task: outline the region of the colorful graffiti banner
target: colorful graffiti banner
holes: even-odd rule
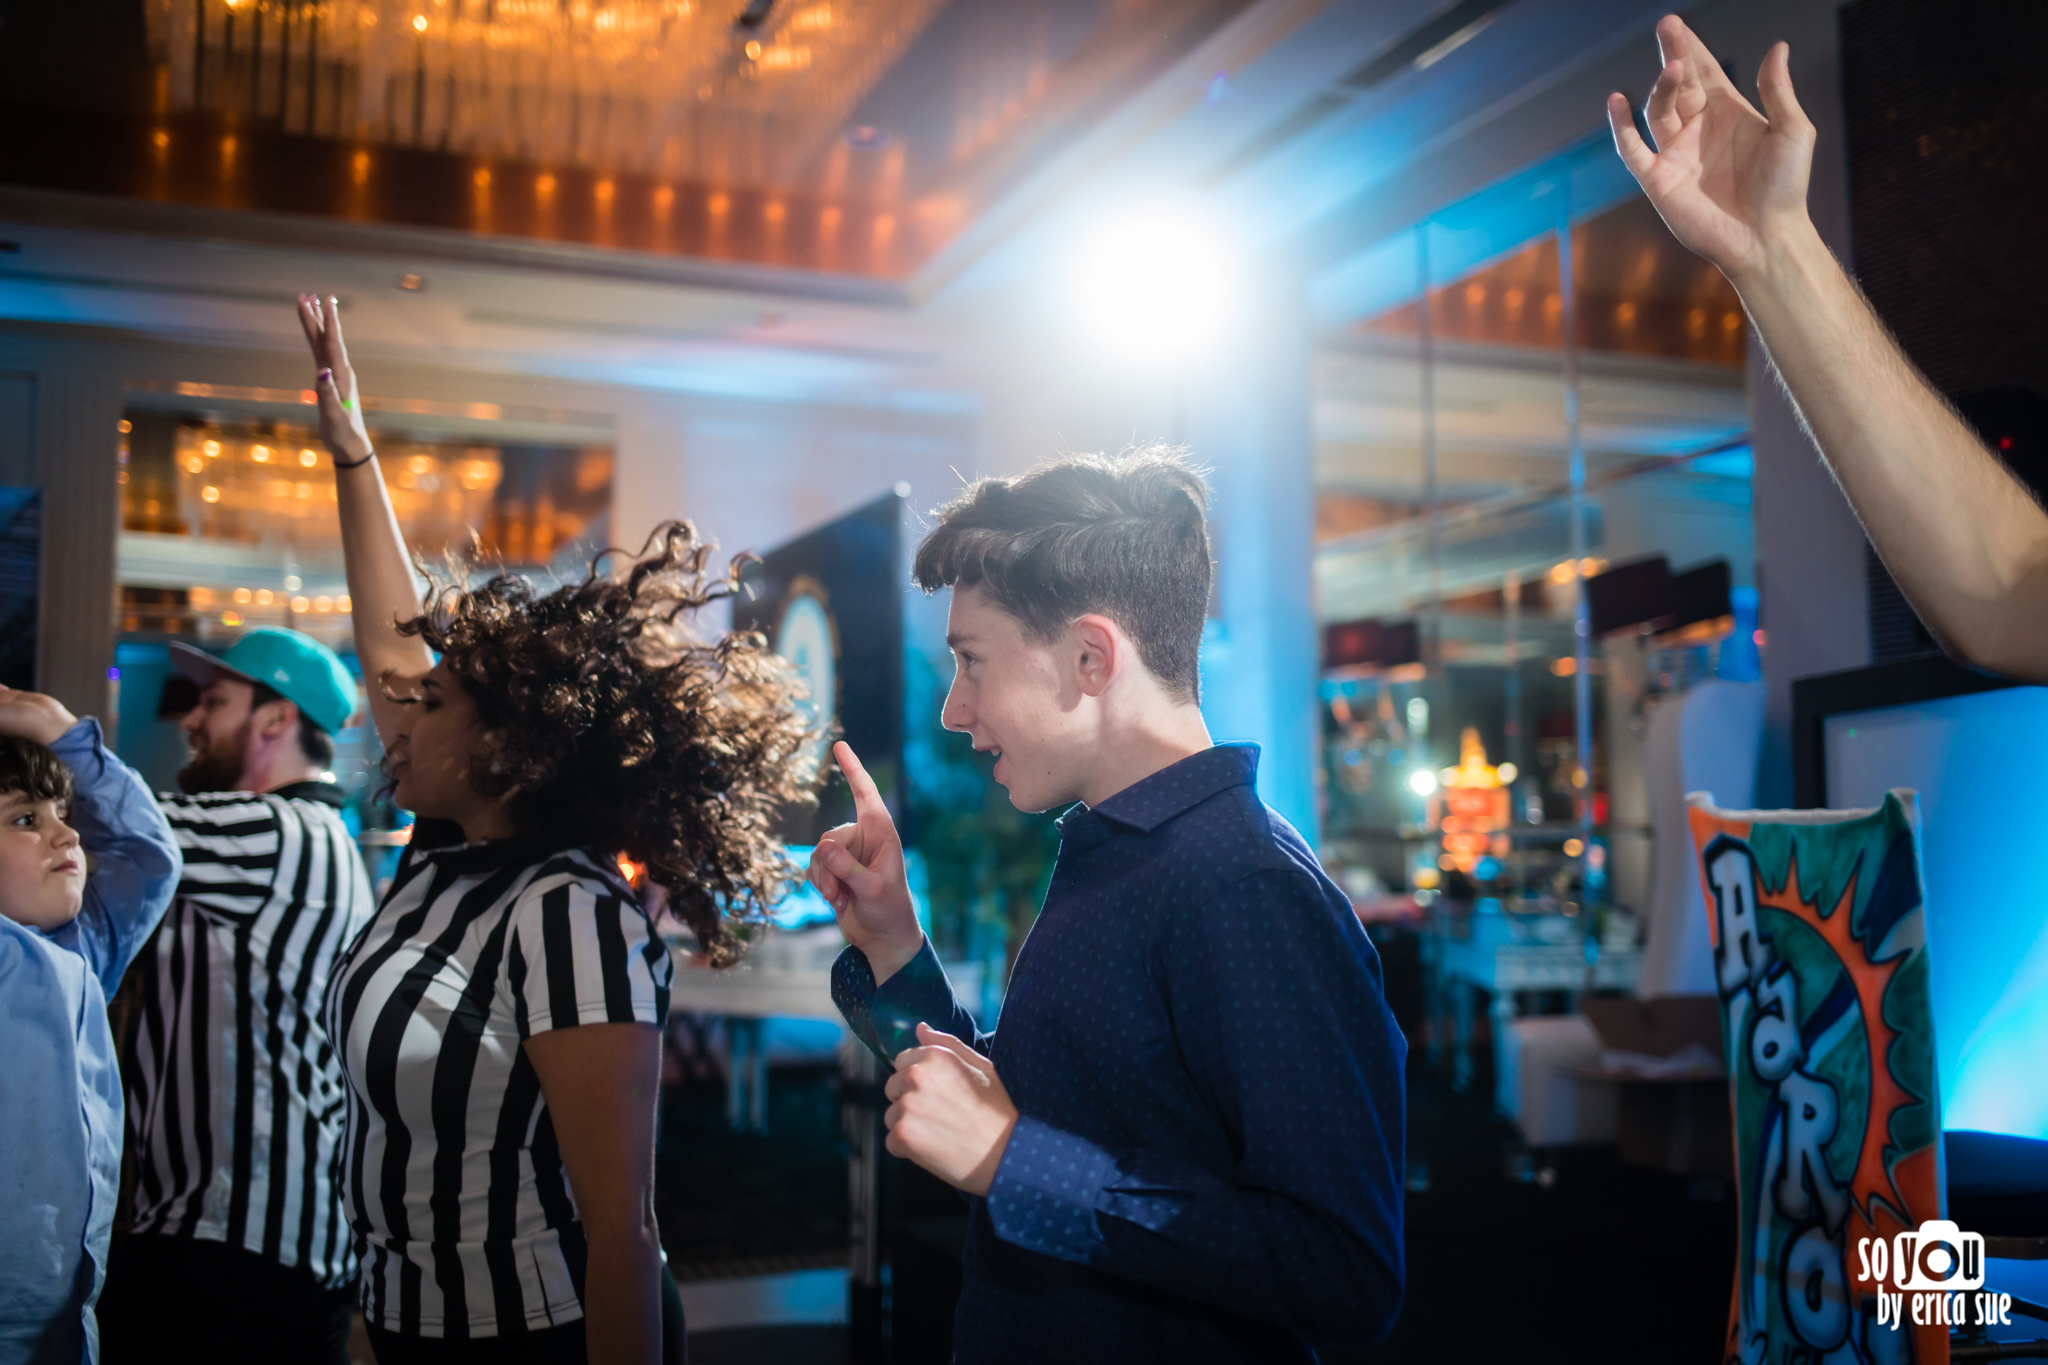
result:
[[[1856,1251],[1862,1239],[1891,1237],[1941,1215],[1938,1098],[1917,828],[1911,793],[1894,792],[1873,812],[1724,812],[1698,794],[1688,799],[1717,970],[1735,1135],[1740,1228],[1736,1280],[1724,1359],[1732,1365],[1883,1365],[1948,1361],[1947,1328],[1878,1321],[1879,1283],[1864,1280]]]

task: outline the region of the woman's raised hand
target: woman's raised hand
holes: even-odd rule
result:
[[[366,463],[374,453],[358,399],[355,374],[348,360],[335,298],[306,294],[298,298],[299,317],[318,372],[314,383],[322,436],[336,467],[336,504],[352,607],[351,622],[366,679],[392,678],[394,690],[402,694],[433,666],[432,654],[418,637],[400,635],[395,624],[421,615],[420,585],[385,485],[375,465],[344,477],[339,471]],[[374,684],[366,689],[375,726],[388,749],[399,735],[405,707]]]
[[[355,374],[349,363],[335,296],[322,299],[318,294],[300,294],[297,311],[318,371],[315,381],[322,439],[339,465],[359,463],[374,453],[364,423]]]

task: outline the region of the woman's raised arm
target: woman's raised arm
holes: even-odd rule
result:
[[[390,745],[401,707],[386,698],[385,689],[406,696],[433,664],[431,653],[420,638],[400,635],[395,623],[418,616],[423,611],[416,577],[364,424],[355,375],[348,359],[335,298],[302,293],[297,308],[318,372],[315,383],[322,438],[334,460],[338,505],[357,654],[363,668],[371,712],[381,740]]]

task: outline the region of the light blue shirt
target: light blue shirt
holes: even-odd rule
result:
[[[123,1119],[122,1084],[105,1002],[171,902],[182,864],[170,828],[140,776],[106,751],[96,719],[86,718],[51,746],[73,773],[75,792],[69,821],[79,832],[91,866],[79,917],[48,934],[0,917],[0,1365],[97,1362],[98,1336],[92,1311],[99,1293],[118,1189]]]

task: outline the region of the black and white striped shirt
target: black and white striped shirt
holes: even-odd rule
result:
[[[345,1180],[351,1220],[364,1242],[361,1293],[365,1317],[388,1331],[423,1337],[485,1337],[544,1328],[581,1319],[586,1247],[543,1093],[521,1044],[535,1034],[580,1024],[666,1021],[672,966],[646,913],[609,858],[585,848],[543,854],[517,841],[432,848],[434,822],[422,822],[381,908],[333,980],[326,1008],[330,1031],[339,1040],[349,1087]]]
[[[344,1104],[339,1059],[319,1013],[330,978],[349,944],[373,915],[374,899],[366,870],[338,810],[342,794],[330,783],[304,782],[266,793],[235,792],[159,797],[185,859],[178,897],[133,969],[142,984],[135,1034],[123,1062],[128,1140],[136,1159],[134,1232],[222,1241],[308,1272],[330,1287],[346,1285],[357,1273],[353,1241],[340,1203],[339,1174]]]

